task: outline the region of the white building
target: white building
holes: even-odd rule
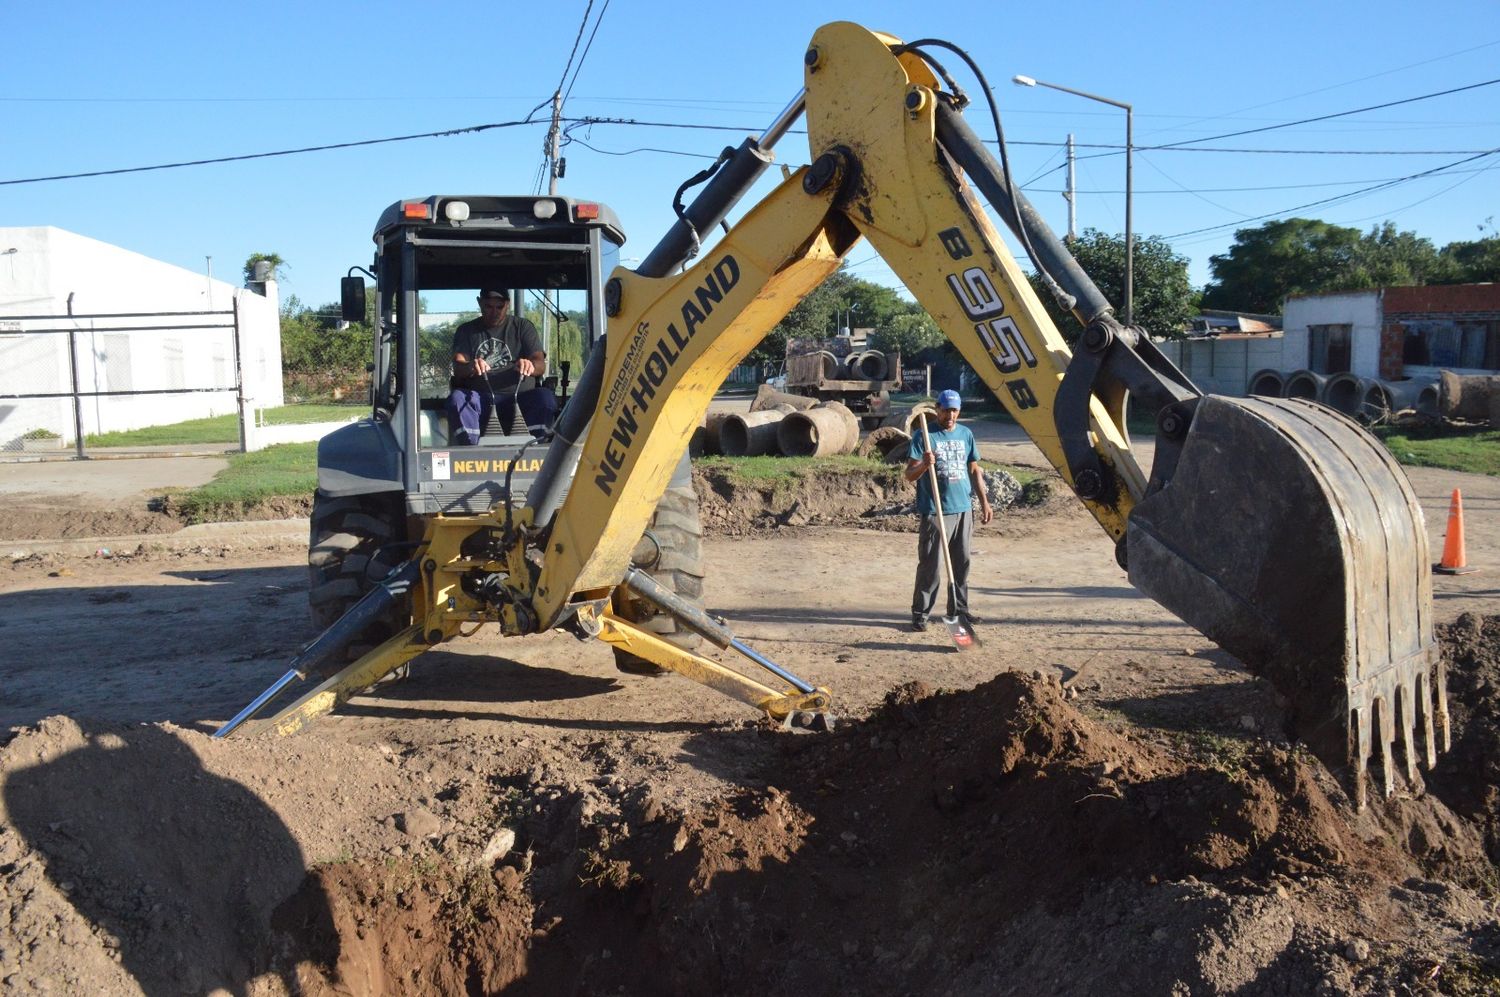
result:
[[[81,397],[79,417],[85,435],[236,412],[235,371],[236,325],[244,394],[254,408],[283,404],[278,295],[275,281],[266,281],[262,294],[55,227],[0,227],[0,449],[17,449],[22,438],[41,429],[70,442],[75,438],[74,377]],[[17,399],[13,396],[39,394],[59,397]],[[216,313],[192,316],[161,313]]]

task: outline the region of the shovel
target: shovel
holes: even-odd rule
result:
[[[955,585],[945,521],[934,463],[928,468],[929,484],[932,491],[940,537],[940,549],[949,591],[949,601],[953,603]],[[978,648],[983,644],[970,625],[960,616],[943,616],[943,622],[948,629],[956,649],[962,651]],[[930,437],[927,424],[927,412],[920,415],[920,421],[925,451],[931,452]]]

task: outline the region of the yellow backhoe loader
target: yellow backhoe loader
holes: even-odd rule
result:
[[[1137,330],[1126,326],[1017,189],[962,113],[969,102],[937,57],[968,55],[935,39],[908,43],[843,21],[819,28],[803,55],[804,88],[764,134],[724,153],[677,223],[636,269],[601,270],[623,238],[602,206],[556,198],[434,198],[397,205],[375,238],[381,321],[376,344],[375,417],[357,431],[386,441],[334,468],[336,443],[319,463],[321,516],[314,512],[314,586],[347,612],[296,660],[284,678],[220,731],[226,735],[292,682],[343,662],[348,646],[375,631],[380,642],[266,722],[290,733],[423,652],[482,622],[517,636],[562,628],[729,693],[776,717],[819,716],[830,709],[830,696],[748,649],[683,591],[657,581],[675,568],[667,533],[691,532],[680,507],[656,511],[713,396],[732,368],[864,239],[871,243],[1115,541],[1118,560],[1136,586],[1273,682],[1289,701],[1298,734],[1363,795],[1368,760],[1378,749],[1387,792],[1400,762],[1415,782],[1419,730],[1428,767],[1448,732],[1422,516],[1411,486],[1381,445],[1351,420],[1304,401],[1204,395]],[[489,267],[518,288],[580,288],[589,323],[600,326],[575,391],[533,454],[468,455],[438,439],[419,340],[419,289],[479,286]],[[771,149],[805,115],[812,165],[794,170],[731,226],[727,214],[772,163]],[[1000,238],[986,201],[1086,330],[1071,351]],[[1134,460],[1124,426],[1127,399],[1156,415],[1156,458],[1148,476]],[[766,685],[684,647],[684,633],[739,651],[777,677]],[[453,469],[461,459],[473,465],[467,481]],[[1001,127],[991,98],[983,121]],[[348,295],[361,315],[362,281]]]

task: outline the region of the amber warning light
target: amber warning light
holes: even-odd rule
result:
[[[403,214],[406,219],[415,219],[426,220],[431,218],[429,205],[421,202],[407,202],[403,204]]]
[[[596,203],[578,203],[575,207],[575,217],[580,220],[585,219],[597,219],[599,216],[599,205]]]

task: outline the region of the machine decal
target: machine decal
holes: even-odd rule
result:
[[[987,272],[978,266],[963,270],[961,275],[949,274],[946,279],[960,306],[971,320],[976,320],[975,331],[1000,373],[1013,373],[1023,366],[1035,367],[1038,361],[1013,320],[1003,315],[1005,305]]]
[[[432,479],[437,480],[449,480],[451,475],[450,464],[450,452],[433,452],[431,456],[432,460]]]
[[[681,324],[668,322],[665,334],[657,337],[653,349],[642,357],[650,332],[649,323],[643,322],[638,326],[618,375],[604,406],[606,414],[615,417],[594,484],[606,495],[612,495],[614,483],[640,428],[638,414],[646,412],[664,381],[698,330],[727,292],[738,283],[741,273],[737,260],[731,255],[725,255],[680,305]]]

